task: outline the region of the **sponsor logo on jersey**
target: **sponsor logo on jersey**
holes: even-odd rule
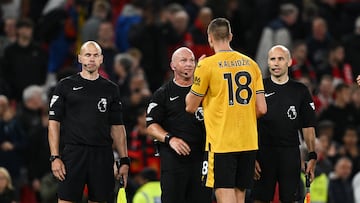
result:
[[[74,87],[72,88],[74,91],[79,90],[83,88],[82,86],[78,87]]]
[[[97,105],[98,106],[98,110],[101,112],[106,112],[107,106],[107,102],[106,98],[101,98]]]
[[[52,107],[55,102],[56,102],[59,97],[60,96],[54,95],[53,95],[50,102],[50,109]]]
[[[173,101],[177,99],[178,98],[180,97],[178,96],[174,96],[176,97],[172,97],[168,98],[171,100],[169,101]]]
[[[195,76],[193,83],[195,85],[200,86],[201,79],[200,78],[200,77]]]
[[[265,93],[265,97],[267,97],[271,96],[275,94],[275,92],[271,92],[273,93]]]
[[[291,119],[289,120],[293,120],[296,119],[297,115],[296,109],[295,106],[290,106],[288,110],[287,111],[287,116]]]

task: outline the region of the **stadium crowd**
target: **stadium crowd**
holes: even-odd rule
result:
[[[226,0],[222,1],[214,0],[93,0],[1,0],[0,21],[0,114],[0,202],[43,203],[56,202],[56,180],[52,177],[49,160],[49,149],[47,135],[49,97],[56,83],[63,78],[78,72],[80,67],[76,59],[81,43],[90,40],[96,40],[103,50],[104,60],[100,70],[101,75],[119,85],[123,108],[123,113],[127,134],[128,153],[132,160],[127,193],[130,202],[140,184],[136,180],[143,169],[149,167],[155,169],[159,175],[159,158],[154,156],[153,139],[146,133],[146,108],[152,95],[158,88],[172,77],[172,72],[169,67],[171,55],[177,48],[185,46],[191,49],[197,60],[202,54],[213,55],[213,50],[208,46],[206,29],[211,20],[216,17],[228,18],[235,34],[231,45],[236,50],[256,59],[261,69],[264,78],[268,76],[265,52],[275,44],[281,44],[290,48],[293,61],[289,71],[290,77],[304,83],[309,89],[314,100],[317,119],[316,136],[316,150],[318,158],[314,180],[312,184],[312,199],[317,202],[360,202],[360,90],[355,81],[360,72],[360,0]],[[86,198],[86,187],[84,193]]]

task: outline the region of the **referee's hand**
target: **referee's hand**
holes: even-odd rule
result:
[[[52,172],[55,178],[56,178],[61,181],[64,181],[65,179],[66,171],[65,166],[62,160],[58,158],[53,161],[52,160],[51,166]]]
[[[191,150],[188,144],[180,138],[176,137],[172,137],[169,142],[170,147],[178,154],[181,155],[189,155]]]
[[[124,182],[124,188],[126,188],[127,184],[128,174],[129,168],[130,167],[126,164],[121,165],[119,169],[118,170],[115,162],[114,167],[114,169],[116,176],[115,176],[117,180],[120,180],[120,177],[122,177]]]

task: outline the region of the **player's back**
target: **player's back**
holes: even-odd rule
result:
[[[228,51],[224,52],[220,52],[199,62],[197,69],[195,73],[194,84],[201,83],[207,87],[203,102],[205,123],[208,135],[207,140],[210,144],[211,151],[218,152],[244,151],[257,149],[258,144],[257,139],[256,112],[255,108],[256,92],[263,91],[263,85],[260,70],[256,63],[248,57],[236,51]],[[197,92],[196,87],[192,90]]]

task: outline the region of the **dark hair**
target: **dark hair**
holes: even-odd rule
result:
[[[33,22],[29,19],[25,18],[23,19],[21,19],[17,21],[16,26],[17,29],[24,27],[33,28],[34,26]]]
[[[227,19],[223,18],[217,18],[213,20],[212,20],[209,25],[208,28],[208,34],[212,34],[215,40],[223,40],[228,39],[231,33],[231,28],[230,23]]]

